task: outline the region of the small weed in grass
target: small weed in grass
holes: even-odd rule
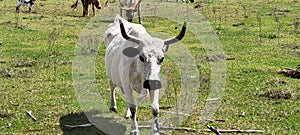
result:
[[[52,65],[53,69],[53,72],[54,78],[52,79],[56,80],[57,72],[57,66],[59,59],[58,60],[58,55],[60,54],[59,50],[59,46],[57,42],[58,35],[60,34],[61,30],[59,30],[56,28],[55,27],[49,35],[48,42],[48,60],[47,67],[51,67]]]

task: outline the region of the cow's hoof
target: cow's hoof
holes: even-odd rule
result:
[[[126,120],[127,119],[131,117],[132,115],[131,116],[131,111],[128,109],[127,108],[125,115]]]
[[[140,135],[140,134],[139,130],[132,130],[130,133],[130,135]]]
[[[125,119],[127,119],[131,118],[131,113],[127,113],[125,116]]]
[[[125,116],[125,119],[128,119],[132,116]]]
[[[117,113],[117,112],[116,108],[109,108],[110,113],[111,112],[113,112]]]
[[[100,6],[95,7],[98,9],[102,9],[102,7]]]

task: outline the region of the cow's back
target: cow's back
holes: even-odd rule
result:
[[[106,71],[108,76],[116,85],[121,86],[122,76],[123,76],[122,71],[126,70],[131,68],[131,63],[137,58],[130,58],[124,55],[123,54],[122,52],[125,48],[130,47],[137,47],[138,45],[132,42],[128,41],[123,38],[121,34],[120,27],[119,18],[124,23],[125,29],[128,34],[138,37],[140,35],[145,35],[143,34],[147,32],[146,31],[142,25],[138,24],[134,24],[127,21],[118,15],[117,15],[113,23],[110,24],[104,35],[104,41],[106,49],[105,60]]]
[[[120,7],[124,7],[128,8],[135,9],[135,8],[139,2],[141,0],[119,0]]]

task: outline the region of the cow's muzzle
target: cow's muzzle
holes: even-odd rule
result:
[[[158,80],[145,80],[143,84],[143,87],[147,89],[152,90],[160,89],[161,87],[161,82]]]

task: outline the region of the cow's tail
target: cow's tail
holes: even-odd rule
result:
[[[78,4],[78,0],[75,0],[73,5],[71,5],[71,8],[75,9],[76,8]]]

